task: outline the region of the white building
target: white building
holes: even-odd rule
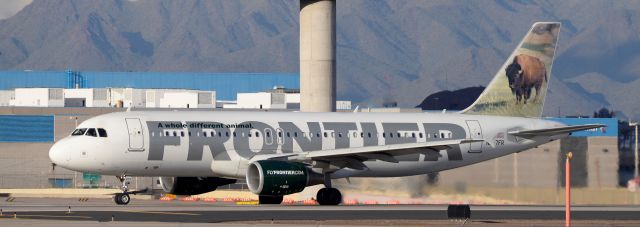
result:
[[[16,93],[12,90],[0,90],[0,106],[10,106],[12,101],[14,99],[14,95]]]
[[[121,88],[109,88],[110,93],[109,100],[110,106],[129,108],[127,107],[144,108],[145,106],[146,96],[145,89]]]
[[[128,108],[128,107],[141,108],[216,108],[216,91],[210,91],[189,90],[175,89],[144,89],[122,88],[79,88],[73,89],[51,88],[18,88],[13,91],[0,91],[0,106],[17,106],[40,107],[119,107]]]
[[[336,100],[336,109],[339,110],[350,110],[352,109],[352,105],[351,101],[342,101],[338,100],[337,102]]]
[[[300,93],[294,92],[280,92],[284,89],[274,89],[266,92],[250,93],[238,93],[236,102],[220,102],[225,109],[277,109],[300,110],[300,102],[301,98]],[[347,110],[351,109],[351,101],[337,101],[336,103],[339,110]]]
[[[238,109],[286,109],[287,106],[285,101],[288,94],[282,93],[257,92],[259,93],[238,93],[237,96],[236,104],[225,104],[223,108]]]
[[[149,108],[216,108],[216,91],[210,91],[186,90],[178,89],[146,89],[146,107]]]
[[[81,88],[79,89],[64,89],[64,106],[67,107],[110,107],[109,96],[110,92],[109,89],[101,88],[97,89],[91,88]]]
[[[63,88],[16,88],[14,91],[14,99],[10,104],[11,106],[28,107],[64,107]]]

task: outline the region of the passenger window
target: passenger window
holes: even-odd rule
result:
[[[99,128],[97,129],[100,137],[107,137],[107,133],[105,129],[101,128]]]
[[[91,128],[87,130],[86,135],[89,136],[93,137],[97,137],[97,134],[95,129],[93,128]]]
[[[269,137],[270,137],[270,132],[266,132],[266,136]]]
[[[298,133],[296,132],[294,132],[294,137],[298,137]]]
[[[165,136],[169,136],[169,132],[167,131],[165,131]]]
[[[439,134],[441,135],[441,138],[445,138],[445,137],[444,133]]]
[[[286,133],[287,137],[291,137],[289,132]]]
[[[253,137],[252,136],[251,132],[247,132],[247,136],[249,137]],[[244,136],[244,132],[243,131],[242,136]]]
[[[371,133],[369,131],[367,134],[370,139],[371,137]]]
[[[400,138],[401,136],[401,134],[399,133],[397,133],[397,137]],[[406,136],[406,135],[405,134],[405,136]]]
[[[361,138],[365,137],[364,136],[364,132],[361,132],[360,135]]]
[[[393,138],[393,133],[389,133],[390,138]]]
[[[85,128],[78,128],[80,129],[76,129],[72,132],[72,136],[79,136],[84,135],[87,129]]]
[[[255,132],[255,137],[259,137],[259,132]]]
[[[327,132],[325,132],[323,133],[325,138],[328,137]]]
[[[192,135],[192,134],[189,130],[188,135],[190,138]]]
[[[320,137],[320,133],[318,131],[316,134],[316,137]]]
[[[282,137],[282,132],[278,132],[278,137]]]
[[[227,132],[225,133],[226,137],[229,137],[229,132]]]
[[[174,137],[177,137],[177,132],[174,131],[173,134]]]
[[[386,138],[386,133],[384,131],[382,134],[383,139],[384,138]]]
[[[207,137],[207,132],[205,130],[203,133],[203,137]]]
[[[423,134],[421,133],[419,133],[419,138],[423,138]]]
[[[184,137],[184,132],[182,130],[180,133],[181,137]]]
[[[342,137],[342,133],[338,133],[338,137],[342,138],[340,137]]]
[[[235,137],[237,136],[235,130],[232,134],[234,138]]]
[[[412,138],[416,138],[416,137],[415,133],[412,133]]]

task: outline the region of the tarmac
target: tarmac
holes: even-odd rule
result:
[[[0,219],[0,226],[166,226],[177,226],[211,224],[223,226],[349,226],[392,225],[397,226],[452,225],[459,226],[464,220],[447,220],[447,205],[355,205],[351,206],[285,205],[239,205],[233,202],[134,200],[127,206],[116,205],[108,199],[34,198],[15,198],[11,201],[0,201],[1,214]],[[509,226],[545,226],[564,225],[564,206],[522,205],[471,205],[471,219],[464,224],[474,226],[498,225]],[[640,226],[640,206],[574,206],[571,213],[574,225],[607,226],[614,224],[620,226]]]

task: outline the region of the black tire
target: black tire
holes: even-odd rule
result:
[[[116,204],[121,205],[125,205],[129,204],[130,200],[130,196],[128,194],[124,193],[116,193],[114,197],[114,200]]]
[[[122,203],[120,199],[121,193],[116,193],[113,198],[114,202],[118,205],[122,205],[120,204]]]
[[[317,195],[316,199],[317,197],[318,204],[323,205],[339,205],[342,201],[342,196],[339,190],[335,188],[323,188],[318,191]]]
[[[281,204],[283,200],[283,196],[264,196],[260,195],[259,198],[259,204]]]

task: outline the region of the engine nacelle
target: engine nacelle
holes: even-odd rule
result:
[[[221,186],[235,183],[238,180],[232,179],[221,178],[215,177],[202,177],[204,178],[196,177],[160,177],[160,183],[162,187],[165,192],[177,195],[195,195],[213,191],[217,189],[218,186]]]
[[[292,194],[302,191],[305,187],[323,183],[323,176],[320,174],[313,171],[303,164],[292,162],[269,160],[262,160],[250,164],[247,170],[246,179],[248,187],[252,193],[262,195],[271,195],[275,196]]]

